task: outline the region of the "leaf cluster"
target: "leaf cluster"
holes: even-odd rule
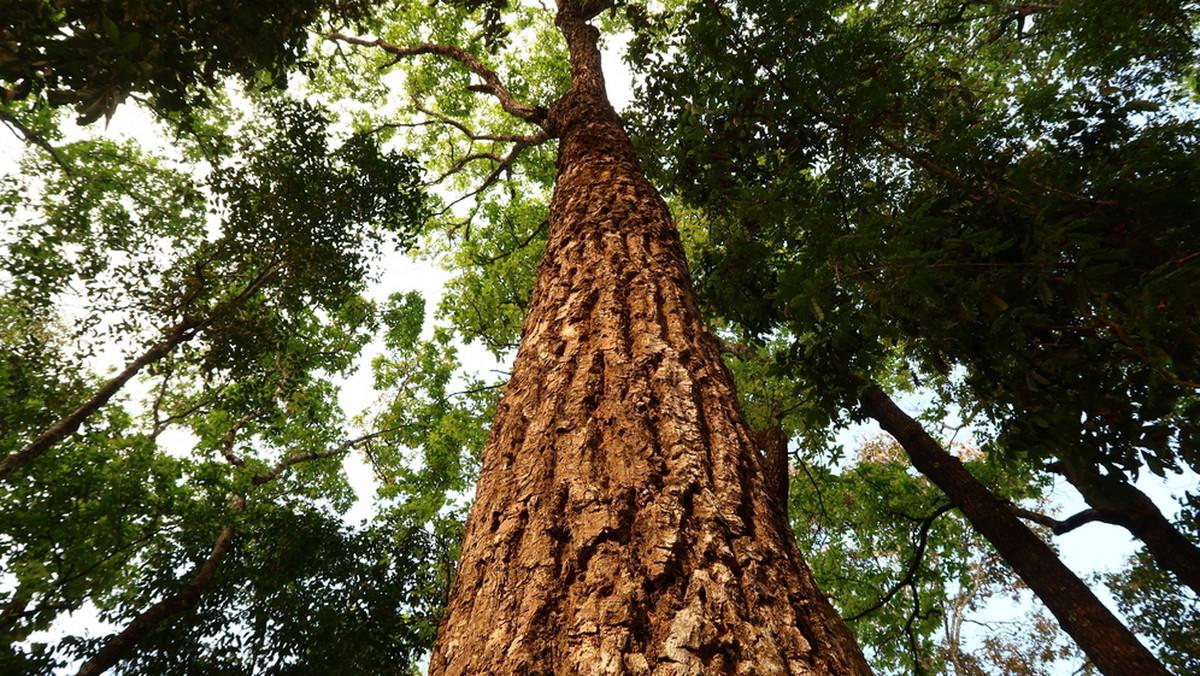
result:
[[[710,313],[741,325],[753,336],[783,330],[793,336],[792,364],[798,377],[817,386],[831,408],[854,409],[856,376],[882,377],[898,368],[914,368],[921,382],[944,382],[943,395],[997,423],[1009,453],[1059,458],[1135,473],[1145,463],[1156,473],[1195,463],[1196,305],[1194,197],[1196,120],[1178,101],[1182,54],[1193,49],[1160,14],[1149,13],[1108,33],[1111,16],[1062,33],[1040,28],[1073,18],[1074,4],[1024,8],[1037,30],[1026,33],[997,8],[953,3],[971,10],[947,19],[948,5],[858,7],[841,3],[777,3],[755,8],[704,2],[683,28],[680,51],[647,60],[641,138],[681,200],[706,212],[710,246],[696,257],[698,285]],[[1116,55],[1093,63],[1054,54],[1086,54],[1104,40]]]
[[[119,3],[106,0],[15,0],[6,5],[5,17],[0,27],[0,76],[5,102],[34,96],[52,106],[74,105],[82,125],[110,115],[133,92],[146,93],[165,110],[180,111],[204,102],[206,92],[224,75],[236,75],[250,82],[285,83],[289,70],[299,65],[309,40],[308,29],[324,16],[333,16],[340,21],[353,20],[367,7],[356,0],[304,0],[300,2],[270,2],[226,0],[220,2],[186,3],[158,0]]]

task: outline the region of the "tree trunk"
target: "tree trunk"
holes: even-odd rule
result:
[[[513,374],[505,390],[487,446],[452,594],[431,660],[430,674],[870,674],[847,629],[813,583],[777,501],[768,491],[761,460],[714,339],[700,320],[677,231],[664,202],[646,179],[605,95],[594,29],[583,22],[589,5],[561,0],[557,21],[570,47],[573,87],[548,113],[546,128],[560,139],[557,181],[550,209],[549,234]]]
[[[153,605],[139,615],[123,630],[109,639],[95,655],[81,666],[76,676],[99,676],[130,654],[140,640],[155,628],[160,622],[194,606],[207,589],[222,561],[230,549],[235,531],[235,525],[229,525],[222,530],[210,554],[191,583],[177,593]],[[239,497],[234,508],[240,510],[245,503]]]
[[[943,449],[918,423],[905,413],[877,386],[869,386],[860,397],[864,410],[898,441],[908,454],[915,468],[928,478],[944,492],[978,532],[990,541],[1004,560],[1040,599],[1101,672],[1107,676],[1170,676],[1168,672],[1122,623],[1098,600],[1092,592],[1039,537],[1027,528],[1012,512],[966,469],[958,459]]]

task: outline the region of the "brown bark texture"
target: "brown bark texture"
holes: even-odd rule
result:
[[[1061,560],[1048,545],[1020,521],[1006,505],[972,475],[962,463],[925,432],[921,425],[901,410],[881,389],[873,385],[866,388],[860,398],[863,409],[900,443],[916,468],[944,492],[978,532],[989,540],[1003,559],[1038,597],[1101,672],[1107,676],[1169,676],[1169,672],[1097,598],[1092,592]]]
[[[546,128],[560,139],[558,177],[550,210],[548,243],[523,329],[521,346],[482,460],[482,471],[466,532],[455,585],[431,660],[431,674],[870,674],[850,634],[813,582],[764,475],[763,464],[713,337],[701,322],[677,231],[664,201],[644,177],[631,146],[605,96],[594,29],[583,22],[588,8],[563,0],[557,18],[571,51],[573,87],[549,112]]]

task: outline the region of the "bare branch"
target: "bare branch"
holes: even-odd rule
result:
[[[325,34],[326,38],[362,46],[377,47],[400,58],[428,54],[450,58],[458,61],[484,80],[484,84],[470,86],[469,90],[488,94],[496,98],[507,113],[538,126],[543,126],[547,113],[546,109],[530,105],[517,101],[508,89],[504,87],[496,73],[485,65],[473,53],[456,46],[428,43],[411,47],[401,47],[387,42],[381,39],[369,40],[334,32]]]
[[[517,141],[510,152],[499,163],[476,189],[465,194],[448,204],[441,213],[447,213],[457,204],[469,198],[476,196],[489,188],[496,183],[504,172],[509,171],[521,151],[530,146],[539,144],[549,139],[550,135],[548,131],[544,130],[531,136],[526,140]]]
[[[1044,514],[1025,509],[1011,504],[1010,508],[1017,516],[1048,528],[1056,535],[1063,535],[1089,523],[1098,522],[1121,526],[1120,516],[1117,512],[1095,509],[1086,509],[1063,520],[1059,520]]]
[[[472,262],[476,265],[485,266],[496,261],[507,257],[529,245],[533,239],[548,228],[548,219],[543,219],[536,228],[529,233],[518,245],[507,251],[502,252],[491,257],[483,258],[472,255]]]
[[[462,122],[453,118],[432,111],[418,105],[415,109],[433,119],[424,121],[419,124],[432,124],[439,123],[454,127],[460,131],[469,139],[475,141],[489,141],[519,143],[523,142],[531,144],[542,142],[536,139],[540,134],[528,135],[509,135],[481,134],[474,132]]]
[[[472,162],[480,160],[489,160],[497,164],[503,164],[505,159],[493,153],[485,152],[478,152],[463,156],[454,161],[449,169],[436,179],[429,183],[429,185],[437,185],[462,170]]]

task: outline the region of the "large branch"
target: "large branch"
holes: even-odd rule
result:
[[[235,532],[235,525],[229,525],[222,530],[209,556],[192,582],[177,593],[155,604],[139,615],[122,631],[110,639],[100,651],[80,668],[76,676],[98,676],[116,664],[131,652],[139,641],[161,622],[195,605],[208,588],[220,564],[228,552]],[[337,455],[394,430],[384,430],[356,438],[329,449],[296,455],[280,461],[272,469],[253,477],[251,484],[256,487],[272,481],[289,468],[302,463]],[[245,509],[246,501],[242,496],[234,495],[231,502],[231,512],[240,512]],[[241,461],[235,462],[231,464],[242,466]]]
[[[164,339],[153,345],[95,392],[92,396],[71,413],[53,425],[37,438],[18,451],[0,460],[0,481],[6,479],[67,436],[77,431],[87,419],[107,403],[131,379],[147,365],[159,361],[179,345],[191,339],[225,314],[241,306],[261,288],[283,265],[278,264],[263,272],[236,296],[215,309],[205,319],[186,319],[172,328]]]
[[[1171,522],[1145,493],[1119,475],[1114,474],[1102,475],[1092,467],[1082,470],[1069,469],[1065,463],[1056,463],[1050,470],[1060,473],[1078,490],[1095,513],[1102,515],[1099,520],[1122,527],[1143,543],[1160,568],[1171,573],[1183,584],[1200,594],[1200,548]]]
[[[1098,522],[1108,523],[1114,525],[1122,525],[1119,520],[1119,515],[1113,512],[1094,509],[1083,510],[1063,520],[1056,519],[1047,515],[1022,508],[1015,505],[1010,505],[1010,509],[1019,517],[1049,528],[1056,535],[1062,535],[1073,531],[1089,523]]]
[[[989,540],[1003,559],[1044,603],[1102,673],[1109,676],[1142,675],[1168,676],[1168,672],[1122,623],[1099,601],[1088,586],[1081,581],[1041,539],[1024,525],[1010,509],[923,429],[919,423],[905,413],[876,385],[867,385],[859,397],[863,410],[895,438],[905,450],[915,467],[945,493],[979,533]]]
[[[178,345],[194,336],[201,322],[188,320],[177,325],[168,333],[167,337],[150,348],[97,390],[90,398],[68,415],[53,425],[37,438],[19,450],[0,460],[0,480],[4,480],[36,458],[62,439],[78,430],[84,421],[106,404],[117,392],[145,366],[162,358]]]
[[[327,38],[362,46],[377,47],[399,58],[429,54],[449,58],[458,61],[484,80],[484,84],[470,86],[469,90],[489,94],[496,98],[507,113],[541,127],[547,114],[545,109],[519,102],[502,83],[498,75],[484,64],[478,57],[466,50],[455,46],[429,43],[410,47],[401,47],[380,39],[370,40],[334,32],[326,34]]]

